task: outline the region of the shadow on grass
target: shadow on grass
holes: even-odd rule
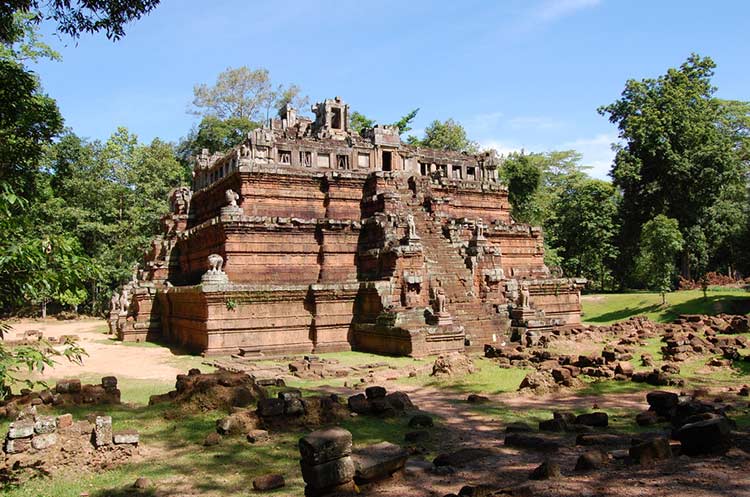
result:
[[[733,314],[747,314],[750,310],[750,296],[731,296],[723,295],[721,296],[709,296],[706,298],[701,297],[671,306],[661,313],[661,316],[670,321],[682,314],[704,314],[713,315],[722,313]]]
[[[661,307],[660,304],[654,304],[652,305],[644,306],[633,308],[634,307],[629,307],[606,313],[590,319],[586,319],[586,322],[591,323],[606,323],[614,321],[620,321],[625,320],[631,317],[657,311]]]

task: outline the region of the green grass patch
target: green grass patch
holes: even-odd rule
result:
[[[445,389],[464,394],[476,393],[481,394],[495,394],[516,391],[523,379],[531,370],[520,368],[501,368],[493,361],[480,357],[474,357],[474,365],[478,368],[475,373],[467,375],[437,377],[422,375],[411,378],[407,377],[399,379],[398,382],[404,384],[438,388]]]
[[[661,295],[657,293],[645,292],[639,292],[615,294],[603,294],[587,295],[582,298],[583,318],[584,322],[594,324],[609,324],[638,315],[645,315],[655,322],[670,322],[681,314],[707,314],[712,315],[721,313],[740,314],[747,314],[750,310],[750,294],[742,289],[737,289],[718,287],[709,289],[705,300],[701,290],[680,291],[667,294],[667,306],[661,306]]]

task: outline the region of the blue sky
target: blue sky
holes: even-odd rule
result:
[[[381,122],[391,122],[415,107],[421,108],[412,132],[420,133],[434,119],[454,118],[465,126],[472,139],[503,152],[521,149],[534,152],[574,148],[582,153],[592,175],[605,179],[613,156],[609,146],[616,138],[616,130],[595,108],[616,100],[628,78],[654,77],[682,63],[692,51],[712,57],[718,65],[714,81],[721,98],[748,100],[750,84],[748,20],[750,1],[585,0],[461,1],[381,0],[377,2],[337,1],[163,0],[153,13],[128,27],[125,39],[111,43],[103,34],[82,36],[78,41],[46,35],[46,40],[63,54],[62,62],[41,62],[35,68],[47,92],[57,100],[67,124],[80,136],[104,140],[119,126],[125,126],[146,142],[156,137],[174,142],[187,133],[197,118],[187,113],[195,83],[212,83],[222,70],[243,65],[268,68],[275,83],[298,83],[313,102],[339,95],[355,109]]]

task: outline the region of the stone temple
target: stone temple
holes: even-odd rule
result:
[[[349,107],[337,97],[313,106],[314,120],[302,117],[288,106],[283,116],[250,133],[243,143],[226,153],[203,153],[196,159],[192,188],[177,188],[170,194],[171,212],[162,218],[163,234],[155,238],[142,264],[119,295],[113,296],[109,326],[123,340],[159,339],[184,346],[195,353],[261,355],[357,350],[386,354],[420,356],[458,350],[481,350],[485,345],[517,338],[534,341],[541,331],[580,323],[580,290],[586,280],[554,277],[544,263],[542,229],[512,221],[507,189],[498,179],[499,160],[493,151],[472,155],[402,144],[396,127],[378,126],[356,133],[349,128]]]

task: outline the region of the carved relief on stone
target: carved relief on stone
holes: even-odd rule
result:
[[[116,312],[120,310],[120,296],[116,290],[112,295],[110,302],[110,312]]]
[[[235,192],[231,189],[227,189],[225,193],[225,196],[227,203],[229,207],[237,207],[237,202],[239,199],[239,194]]]
[[[411,213],[407,215],[407,238],[411,240],[418,239],[419,238],[416,232],[416,229],[414,217]]]
[[[213,253],[207,257],[209,267],[208,271],[201,277],[201,282],[205,284],[223,284],[228,283],[228,278],[226,274],[223,270],[224,261],[221,255]]]
[[[216,254],[210,254],[208,257],[209,268],[209,272],[214,274],[219,273],[223,273],[222,269],[223,265],[223,259],[220,255]]]
[[[128,293],[128,289],[124,287],[122,293],[120,297],[120,303],[119,307],[121,316],[125,316],[128,314],[128,310],[130,305],[130,297]]]
[[[521,287],[519,294],[518,302],[518,306],[523,309],[527,309],[531,307],[530,304],[530,292],[528,283],[524,282]]]

